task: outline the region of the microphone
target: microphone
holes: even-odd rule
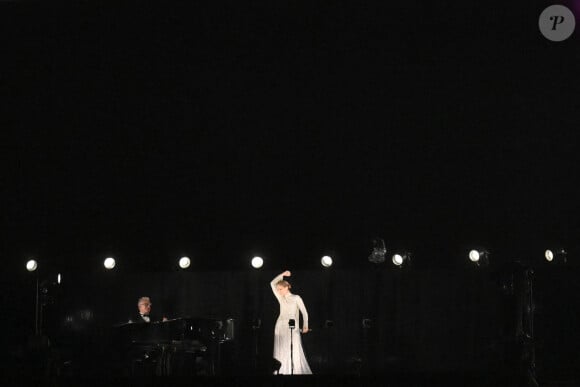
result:
[[[289,327],[290,329],[294,329],[295,327],[295,319],[289,319]]]

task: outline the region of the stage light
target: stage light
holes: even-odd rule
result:
[[[472,249],[471,251],[470,249],[468,256],[469,260],[479,266],[485,265],[489,263],[488,258],[489,254],[488,251],[481,249]]]
[[[104,260],[104,267],[108,270],[110,270],[114,268],[116,264],[115,258],[109,257]]]
[[[62,278],[60,273],[58,273],[57,276],[57,284],[61,284],[61,282]]]
[[[373,323],[372,319],[368,318],[363,318],[362,321],[362,325],[363,329],[370,329],[372,327]]]
[[[474,249],[469,252],[469,259],[473,262],[478,262],[480,258],[480,252]]]
[[[262,258],[257,256],[253,258],[252,257],[251,263],[252,267],[258,269],[262,267],[264,262]]]
[[[181,257],[179,261],[179,267],[183,269],[185,269],[189,267],[191,263],[191,261],[189,257]]]
[[[379,238],[375,238],[373,241],[373,249],[371,253],[368,258],[369,261],[376,264],[381,263],[385,261],[386,247],[383,239]]]
[[[321,258],[321,262],[322,266],[327,268],[331,266],[332,266],[333,262],[332,258],[329,256],[324,256]]]
[[[38,266],[37,261],[33,259],[30,259],[26,264],[26,269],[30,272],[32,272],[36,270]]]
[[[396,266],[400,268],[404,265],[408,265],[409,262],[411,258],[411,254],[408,252],[404,252],[400,253],[395,253],[392,257],[392,263]]]
[[[558,249],[546,249],[544,255],[545,259],[550,263],[566,263],[567,261],[567,252],[565,249],[561,248],[556,248]]]

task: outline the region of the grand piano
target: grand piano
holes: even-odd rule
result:
[[[123,354],[128,363],[129,373],[133,375],[145,374],[164,375],[219,375],[222,370],[223,347],[234,339],[235,326],[234,319],[196,318],[187,317],[168,320],[162,322],[140,323],[128,323],[117,326],[117,338],[118,348]]]

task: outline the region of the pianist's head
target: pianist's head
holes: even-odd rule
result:
[[[143,315],[147,315],[150,313],[152,304],[149,297],[142,297],[138,299],[138,304],[137,304],[139,311],[139,313]]]

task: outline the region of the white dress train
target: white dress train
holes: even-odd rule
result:
[[[276,283],[283,279],[283,275],[279,275],[270,282],[272,290],[280,305],[280,313],[275,325],[273,357],[282,363],[278,373],[282,374],[312,374],[310,367],[304,354],[299,327],[299,313],[302,313],[303,323],[303,328],[308,328],[308,314],[305,306],[300,296],[289,293],[285,296],[279,295],[276,289]],[[296,323],[296,327],[291,330],[289,324],[289,319],[294,319]],[[291,337],[292,339],[292,358],[291,355]],[[293,373],[292,370],[292,362],[293,364]]]

